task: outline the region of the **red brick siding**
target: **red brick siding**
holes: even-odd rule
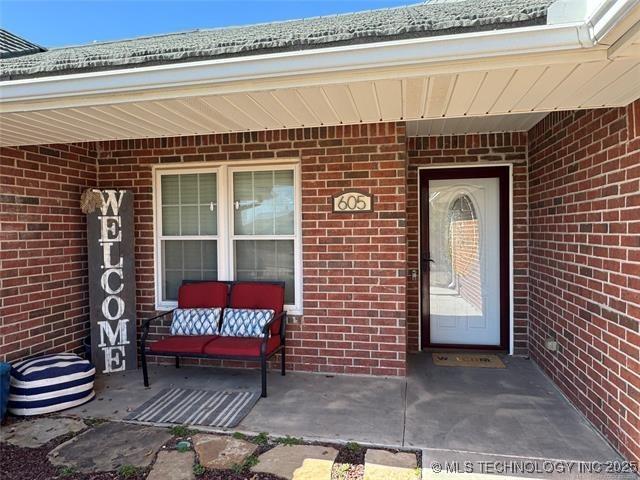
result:
[[[639,120],[640,100],[626,108],[604,109],[550,114],[530,131],[530,275],[530,349],[533,357],[591,422],[629,459],[640,459],[640,138]],[[554,335],[559,344],[559,351],[553,354],[544,348],[544,339]]]
[[[304,316],[288,326],[288,362],[291,369],[317,372],[395,375],[405,375],[405,169],[405,132],[403,124],[379,124],[173,138],[104,142],[100,145],[99,186],[132,189],[135,195],[137,302],[140,316],[148,316],[154,309],[153,218],[152,201],[152,164],[172,162],[255,160],[280,157],[301,159],[303,210]],[[369,191],[375,195],[375,213],[348,215],[331,213],[331,195],[351,187]],[[166,333],[166,324],[159,332]]]
[[[449,136],[417,137],[408,138],[407,143],[407,267],[409,272],[414,269],[418,271],[418,230],[419,226],[418,209],[418,167],[446,163],[511,162],[513,166],[514,290],[514,345],[516,354],[525,354],[527,350],[528,321],[527,312],[528,284],[528,267],[527,244],[528,240],[527,157],[527,134],[521,132],[514,133]],[[416,351],[419,347],[419,282],[411,280],[410,276],[407,282],[407,321],[408,351]]]
[[[91,145],[54,145],[0,149],[0,360],[14,361],[34,354],[79,350],[88,331],[88,301],[85,217],[79,206],[80,195],[85,188],[96,185],[96,153]]]

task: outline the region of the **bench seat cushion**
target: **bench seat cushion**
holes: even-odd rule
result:
[[[149,348],[151,352],[187,353],[190,354],[202,354],[206,345],[218,337],[215,335],[174,335],[155,342],[151,343]]]
[[[205,345],[204,353],[209,355],[220,356],[229,356],[256,357],[260,357],[260,347],[262,340],[261,338],[237,337],[219,337]],[[267,354],[273,352],[280,344],[280,336],[273,336],[268,339],[267,346]]]

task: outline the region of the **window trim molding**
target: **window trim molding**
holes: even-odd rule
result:
[[[294,305],[284,305],[289,314],[303,315],[303,291],[302,196],[301,170],[299,157],[256,161],[244,160],[211,162],[193,162],[167,165],[157,164],[152,166],[153,251],[154,259],[154,297],[155,309],[161,311],[177,307],[177,301],[162,301],[161,231],[162,226],[161,211],[161,175],[199,173],[216,173],[217,183],[218,222],[217,226],[218,258],[218,277],[221,281],[234,279],[233,266],[233,235],[230,229],[233,224],[231,216],[233,213],[229,207],[232,203],[232,187],[230,183],[233,171],[272,170],[294,170],[294,234],[290,237],[294,238],[294,274],[295,280]]]

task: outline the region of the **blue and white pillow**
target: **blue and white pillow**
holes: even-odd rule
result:
[[[217,335],[219,332],[219,322],[221,315],[221,308],[194,308],[192,309],[178,309],[174,310],[173,317],[170,329],[172,335]]]
[[[263,329],[267,323],[273,319],[275,312],[274,310],[260,309],[243,309],[225,308],[222,327],[220,335],[223,336],[248,337],[259,337],[263,335]]]

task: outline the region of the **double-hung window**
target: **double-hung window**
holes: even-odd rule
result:
[[[177,303],[178,287],[186,280],[276,280],[285,282],[285,303],[290,313],[302,313],[302,292],[299,171],[297,164],[239,165],[235,163],[199,168],[155,168],[156,270],[156,308],[173,308]]]

